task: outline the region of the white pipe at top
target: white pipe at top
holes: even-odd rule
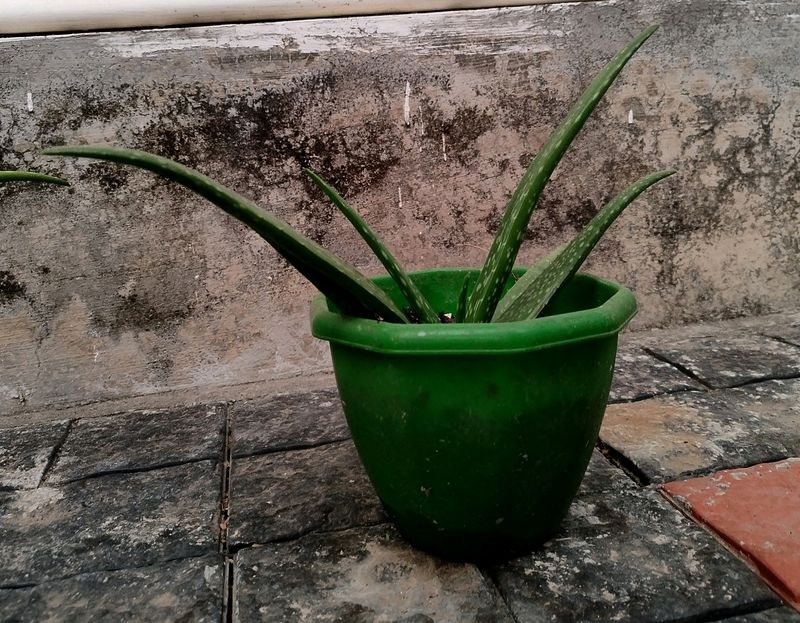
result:
[[[430,11],[548,3],[554,0],[263,0],[259,1],[251,0],[0,0],[0,34],[15,34],[57,32],[75,32],[109,29],[258,21],[284,20],[289,19]]]

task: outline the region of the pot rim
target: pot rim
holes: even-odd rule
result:
[[[444,355],[522,353],[616,335],[627,325],[637,312],[635,297],[631,291],[620,284],[585,273],[578,273],[573,279],[592,282],[612,292],[606,301],[596,307],[523,321],[496,323],[410,324],[393,323],[344,315],[330,309],[326,297],[320,294],[312,300],[310,311],[313,336],[332,343],[380,353],[426,355]],[[411,276],[462,274],[475,270],[460,268],[441,268],[412,272]],[[372,279],[380,285],[390,279],[387,275]]]

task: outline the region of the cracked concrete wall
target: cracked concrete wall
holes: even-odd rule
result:
[[[363,213],[408,268],[481,264],[508,196],[531,158],[602,63],[644,26],[659,22],[663,27],[634,58],[588,123],[547,188],[519,259],[526,264],[573,235],[607,199],[646,172],[674,166],[681,174],[646,193],[614,226],[587,262],[588,269],[631,286],[641,303],[634,329],[785,310],[800,304],[797,153],[800,149],[800,78],[794,56],[800,42],[800,21],[794,1],[644,0],[633,2],[593,2],[436,14],[191,28],[0,40],[0,166],[32,168],[69,177],[72,189],[6,186],[0,190],[0,415],[6,423],[43,408],[184,389],[236,386],[327,371],[326,346],[311,339],[306,311],[314,290],[256,236],[214,207],[146,173],[105,164],[39,158],[38,149],[54,144],[109,143],[150,150],[190,164],[262,204],[370,275],[381,271],[378,262],[300,172],[303,165],[318,169]]]

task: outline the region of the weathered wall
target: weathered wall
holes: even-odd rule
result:
[[[535,215],[520,261],[529,262],[571,235],[614,193],[645,172],[675,166],[682,173],[644,195],[617,223],[589,261],[588,268],[632,286],[642,307],[634,326],[645,327],[793,308],[800,303],[797,153],[800,149],[800,73],[796,64],[800,27],[796,1],[646,0],[571,4],[437,14],[0,40],[0,162],[3,168],[32,167],[69,176],[73,189],[0,188],[0,414],[9,417],[46,406],[195,387],[241,384],[326,370],[325,348],[309,336],[306,315],[312,289],[255,236],[217,209],[148,174],[105,164],[38,159],[36,150],[46,145],[105,142],[146,149],[189,163],[258,201],[370,274],[380,267],[349,227],[302,177],[301,166],[318,168],[360,209],[408,267],[481,264],[515,180],[571,102],[608,57],[648,23],[663,27],[632,61],[560,166]],[[403,118],[407,83],[410,124]]]

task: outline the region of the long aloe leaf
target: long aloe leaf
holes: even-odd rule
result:
[[[560,246],[546,256],[542,258],[529,268],[526,271],[506,293],[499,302],[493,316],[493,321],[505,314],[506,309],[514,303],[519,298],[524,295],[534,282],[541,276],[544,271],[568,245],[565,244]]]
[[[30,182],[47,183],[59,185],[69,185],[69,182],[63,179],[53,176],[27,171],[0,171],[0,182],[26,181]]]
[[[503,308],[502,314],[497,314],[493,317],[492,322],[505,322],[535,318],[543,309],[558,290],[570,277],[574,275],[607,229],[628,205],[650,186],[676,172],[668,170],[650,174],[631,185],[609,202],[589,223],[544,269],[533,282],[508,305]]]
[[[512,196],[470,299],[466,318],[466,322],[487,322],[492,316],[514,264],[527,226],[537,201],[549,178],[572,141],[598,103],[630,58],[655,31],[658,26],[652,26],[635,38],[610,61],[592,82],[573,106],[564,120],[551,136],[528,168]]]
[[[468,295],[470,280],[469,274],[465,279],[460,290],[458,299],[456,312],[453,321],[456,323],[462,323],[464,320],[468,299]]]
[[[386,294],[355,269],[291,228],[288,224],[237,194],[196,171],[165,158],[139,151],[107,147],[79,146],[50,148],[44,151],[45,155],[84,157],[123,163],[154,172],[186,187],[207,199],[257,232],[314,285],[346,313],[368,316],[394,322],[408,323],[408,319]]]
[[[311,169],[303,169],[311,179],[346,217],[362,237],[381,262],[395,282],[419,320],[424,323],[436,323],[440,322],[439,316],[433,309],[428,301],[400,265],[393,255],[364,220],[340,195],[328,182]]]

